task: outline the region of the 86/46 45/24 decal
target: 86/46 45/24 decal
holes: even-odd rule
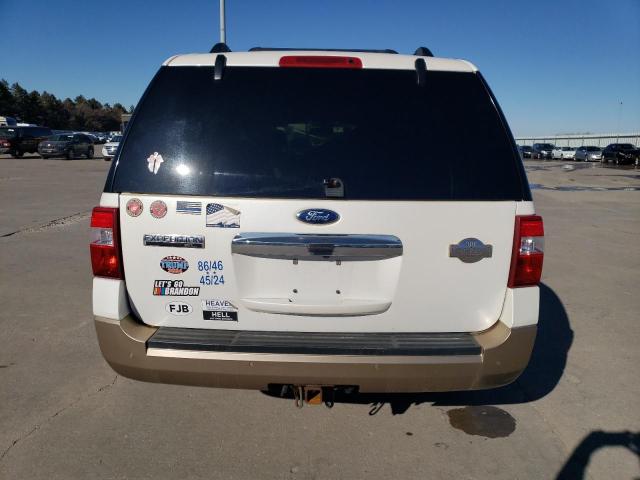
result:
[[[224,276],[221,272],[225,269],[222,260],[198,260],[197,265],[198,271],[203,272],[203,275],[201,275],[199,283],[202,285],[213,286],[224,285],[225,281]]]

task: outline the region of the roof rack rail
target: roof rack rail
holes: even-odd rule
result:
[[[430,49],[426,47],[418,47],[415,51],[413,55],[420,56],[425,56],[432,57],[434,56]]]
[[[320,51],[343,52],[350,52],[373,53],[398,54],[398,52],[394,50],[390,49],[334,49],[326,48],[328,49],[316,48],[280,48],[258,47],[254,47],[249,50],[250,52],[269,51]]]
[[[211,48],[210,53],[224,53],[231,52],[231,49],[226,45],[228,44],[224,43],[220,42],[221,43],[217,43]]]

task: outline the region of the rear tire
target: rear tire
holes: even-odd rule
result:
[[[66,154],[66,158],[67,160],[71,160],[75,158],[75,156],[73,150],[74,149],[69,149]]]
[[[87,159],[92,159],[94,156],[94,151],[93,147],[89,147],[86,155]]]
[[[13,158],[21,158],[24,154],[25,153],[18,150],[14,150],[14,151],[10,153]]]
[[[51,158],[47,155],[41,155],[41,157],[42,159],[46,159]]]

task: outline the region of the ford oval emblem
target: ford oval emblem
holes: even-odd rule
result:
[[[304,223],[313,224],[324,225],[331,224],[336,222],[340,219],[340,215],[336,212],[331,210],[325,209],[304,209],[306,210],[299,211],[296,215],[297,219]]]

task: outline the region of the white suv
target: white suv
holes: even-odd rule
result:
[[[100,348],[109,364],[122,375],[145,381],[249,389],[292,388],[299,399],[311,391],[329,394],[340,387],[363,392],[417,392],[492,388],[512,382],[527,365],[535,338],[543,251],[543,222],[535,212],[524,168],[503,114],[478,69],[466,61],[385,52],[263,50],[175,56],[166,61],[148,87],[125,134],[92,219],[93,310]]]

